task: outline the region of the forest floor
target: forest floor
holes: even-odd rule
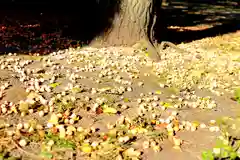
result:
[[[131,47],[117,47],[101,48],[81,47],[76,43],[64,39],[60,39],[57,33],[33,35],[32,28],[37,28],[39,25],[25,25],[18,28],[2,26],[0,31],[2,48],[13,52],[1,55],[0,66],[0,159],[50,159],[54,160],[79,159],[105,160],[110,159],[140,159],[147,160],[164,159],[188,160],[211,159],[213,155],[220,156],[219,152],[223,153],[222,157],[233,156],[238,153],[240,147],[231,148],[230,140],[226,144],[226,137],[222,136],[224,143],[216,147],[217,138],[226,132],[238,140],[239,134],[239,123],[237,118],[240,114],[240,31],[212,37],[204,38],[190,42],[177,45],[183,52],[170,48],[161,51],[161,61],[157,63],[150,61],[147,51],[141,48]],[[185,27],[168,27],[174,29],[203,30],[210,25],[198,25]],[[39,51],[40,55],[14,54],[15,50],[25,50]],[[51,51],[52,46],[59,48],[73,46],[78,48],[63,49],[55,52]],[[32,44],[27,43],[25,39],[31,39]],[[214,151],[203,152],[214,147]],[[222,147],[222,151],[217,150]],[[45,55],[41,53],[50,53]]]
[[[43,157],[53,159],[84,159],[91,155],[90,159],[122,159],[127,159],[126,157],[146,159],[166,159],[175,157],[175,159],[200,159],[202,151],[213,148],[217,137],[221,132],[218,121],[224,117],[239,117],[239,105],[233,98],[240,85],[240,31],[212,38],[206,38],[177,46],[187,52],[179,53],[170,47],[162,51],[162,60],[154,64],[147,56],[147,52],[139,49],[118,47],[113,47],[98,49],[86,47],[75,49],[69,49],[51,53],[43,56],[14,54],[2,55],[0,60],[1,66],[0,72],[1,82],[1,111],[0,115],[1,127],[1,136],[0,143],[2,153],[9,152],[11,156],[23,156],[23,159],[34,159]]]

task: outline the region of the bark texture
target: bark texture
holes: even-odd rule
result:
[[[105,45],[125,45],[130,46],[143,39],[147,40],[152,44],[153,44],[154,36],[154,26],[156,22],[157,14],[156,16],[157,11],[156,11],[159,6],[159,9],[161,4],[160,0],[120,0],[119,8],[120,8],[118,13],[116,13],[114,20],[113,18],[112,26],[107,31],[103,32],[99,38]]]

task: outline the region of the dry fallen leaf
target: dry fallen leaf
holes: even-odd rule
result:
[[[48,122],[52,124],[56,124],[54,125],[58,124],[59,117],[58,119],[58,117],[54,112],[51,116],[50,120]]]
[[[137,158],[140,157],[141,153],[140,151],[136,151],[134,148],[130,148],[126,150],[123,152],[123,155],[130,158],[135,158],[133,157]]]
[[[117,110],[116,109],[111,107],[108,107],[103,109],[103,113],[105,113],[116,114],[117,112]]]
[[[81,146],[81,151],[85,153],[91,153],[92,151],[92,147],[88,145],[83,145],[85,146]]]

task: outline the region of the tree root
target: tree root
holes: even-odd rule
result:
[[[16,148],[26,155],[35,159],[43,160],[41,159],[44,159],[39,156],[29,152],[25,150],[20,146],[18,144],[15,140],[12,139],[12,142]]]
[[[149,53],[149,57],[153,60],[156,61],[160,61],[161,60],[161,56],[157,47],[152,43],[151,42],[148,37],[145,37],[145,41],[146,45],[145,43],[147,49]]]
[[[188,52],[180,48],[176,45],[171,42],[167,41],[162,41],[158,48],[160,49],[158,50],[163,50],[167,47],[165,46],[170,47],[176,50],[181,53],[185,53]]]

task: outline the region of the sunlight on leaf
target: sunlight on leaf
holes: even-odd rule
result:
[[[114,108],[110,107],[107,107],[103,109],[104,114],[105,113],[116,114],[117,112],[118,111]]]
[[[82,152],[87,153],[91,153],[92,151],[92,147],[88,144],[82,144],[81,149]]]
[[[49,86],[53,88],[55,88],[61,84],[62,83],[51,83]]]
[[[159,90],[158,90],[154,92],[159,95],[163,93]]]

